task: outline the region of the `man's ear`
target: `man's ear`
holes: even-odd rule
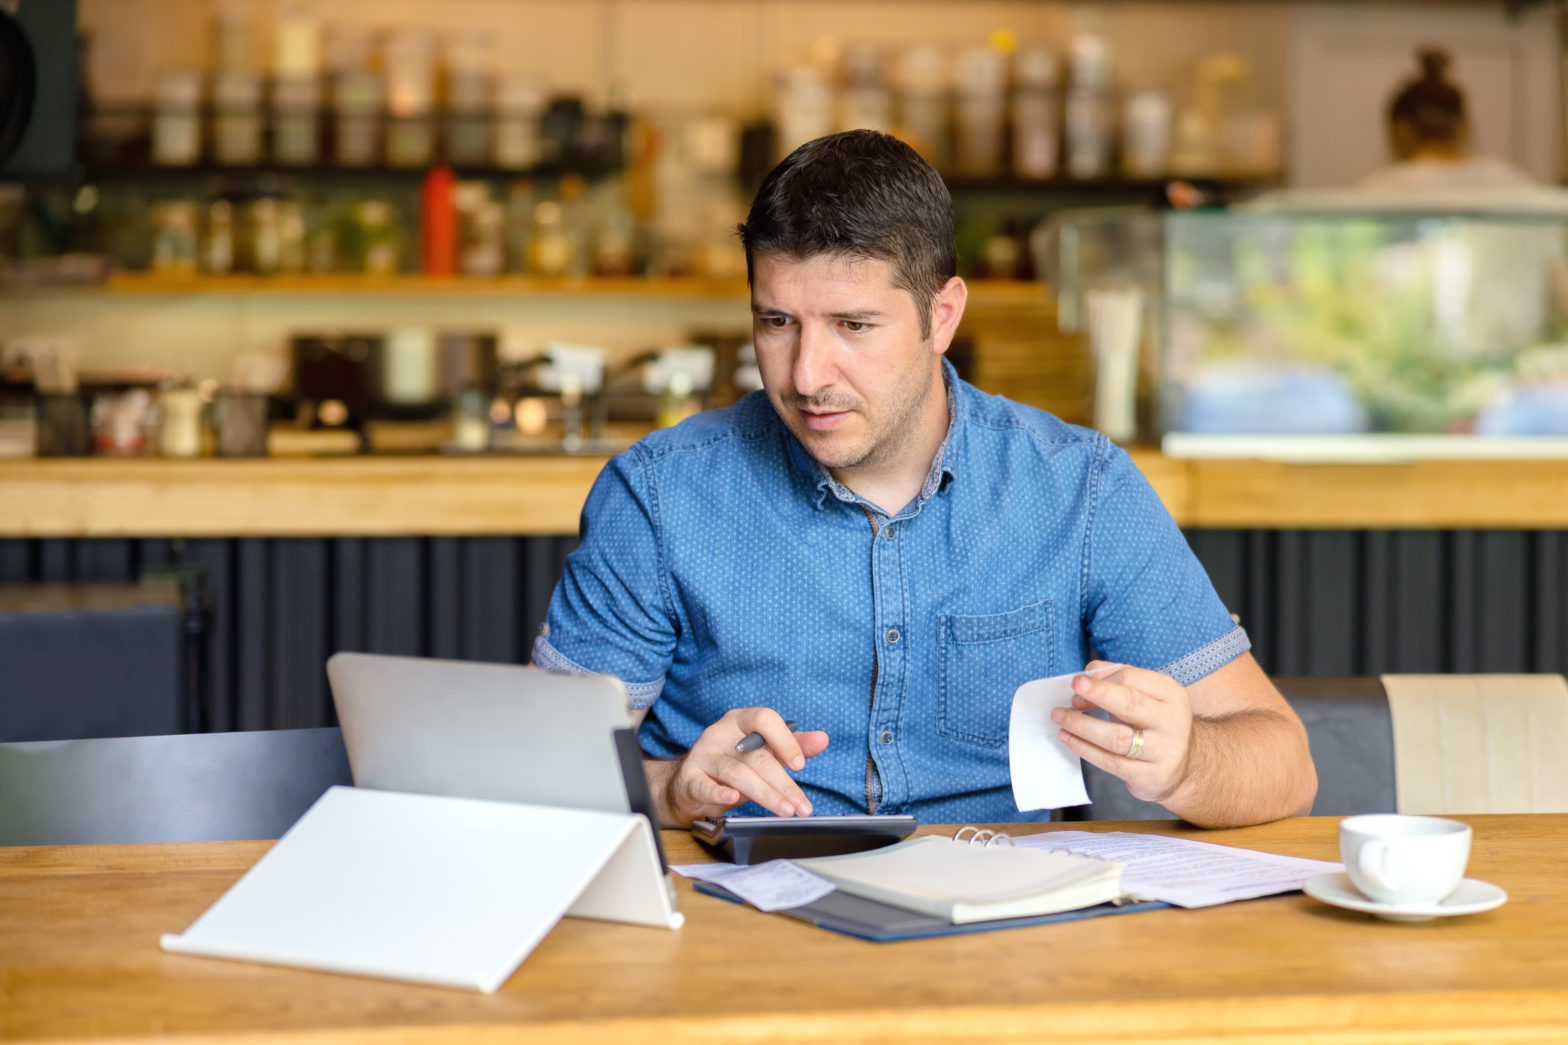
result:
[[[963,315],[967,301],[967,286],[961,278],[955,276],[950,278],[935,298],[932,305],[932,346],[935,354],[945,353],[950,346]]]

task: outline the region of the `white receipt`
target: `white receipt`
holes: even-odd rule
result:
[[[1059,739],[1060,728],[1049,717],[1053,708],[1071,706],[1072,695],[1071,682],[1080,672],[1026,682],[1016,690],[1011,709],[1009,732],[1010,772],[1015,803],[1021,812],[1088,804],[1080,758]]]
[[[1015,846],[1063,850],[1112,860],[1124,864],[1120,882],[1128,894],[1191,908],[1209,906],[1301,889],[1307,877],[1344,870],[1341,863],[1294,857],[1167,836],[1127,832],[1053,831],[1025,836],[1014,836]]]
[[[769,912],[796,907],[822,898],[835,889],[831,883],[800,868],[787,860],[774,860],[750,866],[730,863],[710,863],[670,865],[670,869],[684,876],[719,885],[761,910]]]

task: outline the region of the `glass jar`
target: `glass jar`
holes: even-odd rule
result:
[[[236,253],[236,232],[233,214],[233,206],[229,201],[220,199],[209,204],[205,239],[202,251],[202,268],[210,274],[223,275],[234,272]]]
[[[255,166],[261,159],[262,122],[260,77],[250,72],[227,72],[218,75],[213,83],[214,127],[213,149],[215,161],[224,166]]]
[[[358,71],[337,73],[334,89],[335,125],[335,161],[342,166],[358,167],[374,165],[380,153],[382,128],[382,81],[372,72]]]
[[[298,166],[314,165],[320,159],[320,88],[318,80],[311,76],[276,80],[273,87],[272,123],[273,129],[272,155],[279,164]]]
[[[1048,178],[1056,175],[1059,166],[1061,113],[1058,63],[1054,51],[1042,45],[1028,45],[1020,48],[1014,57],[1014,88],[1011,101],[1013,174],[1026,178]]]
[[[388,125],[386,129],[386,155],[388,164],[395,167],[422,167],[431,164],[434,154],[434,51],[429,34],[419,30],[403,30],[390,34],[385,43],[386,94]]]
[[[202,145],[201,107],[203,81],[201,72],[193,70],[170,70],[160,77],[157,90],[152,138],[152,157],[154,163],[167,166],[192,166],[200,160]]]
[[[959,52],[956,64],[956,114],[955,157],[958,173],[974,177],[993,177],[1001,172],[1005,134],[1007,63],[1005,55],[990,47],[972,47]]]
[[[490,153],[492,80],[490,40],[487,36],[471,33],[459,33],[447,39],[445,58],[446,88],[445,158],[448,163],[458,166],[477,166],[485,163]]]
[[[945,57],[941,49],[933,45],[916,45],[904,51],[900,59],[898,79],[898,119],[902,135],[919,153],[940,170],[949,169],[951,155],[949,82]]]
[[[508,170],[527,170],[539,164],[542,157],[540,122],[545,106],[546,97],[543,86],[531,78],[519,76],[506,76],[497,81],[492,148],[493,162],[497,167]]]
[[[190,275],[196,273],[198,257],[197,205],[190,201],[167,201],[154,206],[154,226],[152,256],[152,270],[157,273],[171,275]]]

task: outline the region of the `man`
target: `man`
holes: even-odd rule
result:
[[[1239,825],[1307,811],[1317,785],[1302,726],[1251,658],[1246,634],[1231,620],[1171,519],[1128,457],[1103,437],[964,384],[943,358],[963,314],[967,290],[957,275],[951,200],[938,174],[903,143],[875,132],[855,131],[816,140],[795,151],[765,179],[741,232],[748,259],[757,357],[765,391],[649,436],[605,467],[584,506],[581,547],[570,557],[533,653],[547,670],[612,673],[626,681],[634,707],[647,709],[639,732],[662,821],[673,827],[747,803],[781,815],[859,812],[912,813],[927,822],[1015,821],[1006,748],[1011,696],[1023,681],[1081,669],[1094,651],[1123,667],[1075,680],[1076,705],[1054,719],[1070,749],[1127,782],[1130,791],[1198,824]],[[766,744],[744,753],[736,745],[754,731]]]

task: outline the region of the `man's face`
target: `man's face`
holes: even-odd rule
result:
[[[938,356],[952,333],[939,328],[940,347],[921,335],[920,318],[910,292],[891,285],[891,265],[883,260],[821,255],[799,260],[761,254],[753,258],[752,293],[756,355],[765,390],[779,415],[816,461],[834,473],[896,465],[903,450],[923,445],[926,426],[946,423],[946,409],[932,410],[931,397],[942,393]]]

